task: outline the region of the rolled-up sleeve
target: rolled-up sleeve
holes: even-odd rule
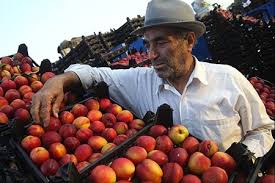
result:
[[[71,71],[75,73],[76,73],[80,80],[83,88],[86,89],[88,89],[95,81],[99,81],[99,75],[96,71],[95,73],[94,70],[91,66],[82,64],[72,64],[74,65],[70,65],[65,71],[66,72]]]

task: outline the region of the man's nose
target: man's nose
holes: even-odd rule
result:
[[[152,50],[150,50],[149,53],[149,60],[154,60],[158,57],[158,53],[156,51]]]

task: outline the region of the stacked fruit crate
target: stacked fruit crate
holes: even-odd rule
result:
[[[248,77],[256,75],[269,81],[274,82],[274,79],[271,74],[274,73],[275,54],[274,43],[275,39],[274,32],[275,24],[271,21],[268,23],[263,22],[262,20],[251,17],[243,17],[240,15],[235,15],[228,11],[220,9],[218,6],[211,11],[209,16],[204,17],[202,20],[206,26],[206,34],[204,35],[207,41],[214,63],[219,63],[228,64],[236,68]]]

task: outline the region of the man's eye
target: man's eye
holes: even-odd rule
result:
[[[157,44],[159,45],[163,45],[169,42],[167,41],[158,41]]]

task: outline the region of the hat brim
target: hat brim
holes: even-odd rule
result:
[[[159,27],[167,27],[182,28],[184,30],[191,31],[195,33],[197,38],[203,35],[206,29],[205,25],[201,22],[197,21],[191,21],[186,22],[182,22],[170,23],[162,23],[144,26],[137,29],[132,32],[131,31],[131,35],[140,35],[144,34],[145,30],[150,29],[148,28]]]

